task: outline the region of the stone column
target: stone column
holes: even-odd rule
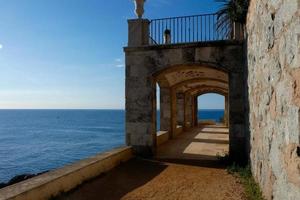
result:
[[[134,151],[137,155],[145,157],[149,157],[155,154],[156,144],[156,83],[149,74],[147,63],[147,59],[146,59],[138,54],[130,53],[126,53],[126,86],[125,91],[126,103],[125,107],[126,111],[126,143],[133,147]]]
[[[176,100],[177,106],[177,124],[183,126],[184,124],[184,93],[178,93],[176,94],[177,102]]]
[[[192,127],[193,121],[193,116],[192,118],[193,113],[192,108],[193,110],[192,103],[192,96],[188,94],[185,94],[185,99],[184,103],[185,101],[184,108],[185,106],[184,113],[184,129],[187,130]]]
[[[199,97],[195,96],[193,98],[193,127],[198,127],[198,98]]]
[[[229,115],[228,117],[229,113],[229,106],[228,95],[225,95],[225,103],[224,118],[224,125],[228,127],[229,123]]]
[[[167,87],[161,87],[160,90],[160,130],[164,131],[168,131],[171,132],[171,89]]]
[[[174,138],[176,136],[177,122],[177,104],[176,91],[172,90],[171,91],[171,135],[170,133],[171,138]]]
[[[140,46],[149,45],[149,27],[150,21],[147,19],[131,19],[133,20],[128,20],[128,43],[128,47],[135,47]]]
[[[194,127],[195,125],[195,119],[196,121],[195,116],[195,104],[194,97],[193,95],[191,101],[191,105],[192,109],[191,107],[192,116],[191,127]]]
[[[243,94],[244,90],[243,81],[243,72],[233,72],[229,74],[229,125],[230,151],[230,155],[234,160],[242,163],[243,162],[247,161],[246,142],[244,127],[245,115]]]
[[[196,104],[195,112],[195,116],[196,120],[195,118],[196,124],[198,126],[200,119],[201,121],[201,117],[202,116],[198,117],[198,111],[201,106],[201,105],[198,104],[198,97],[200,96],[196,96],[195,99],[195,106]]]

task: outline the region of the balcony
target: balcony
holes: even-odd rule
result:
[[[219,18],[218,13],[213,13],[211,14],[206,14],[186,16],[165,18],[148,20],[149,19],[143,19],[129,20],[129,41],[128,46],[146,46],[165,45],[180,44],[195,43],[204,42],[223,41],[244,40],[244,29],[243,25],[234,22],[230,23],[222,23],[223,18]]]

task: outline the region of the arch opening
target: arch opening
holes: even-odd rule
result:
[[[158,132],[168,132],[168,138],[172,139],[182,132],[193,128],[198,127],[198,102],[197,97],[207,93],[216,93],[224,96],[228,96],[229,85],[228,81],[229,77],[227,72],[221,69],[215,67],[205,66],[197,66],[194,65],[190,66],[178,66],[170,67],[165,70],[162,70],[153,74],[153,79],[157,85],[160,85],[155,89],[161,92],[157,93],[156,105],[159,107],[155,116],[160,118],[156,121],[157,125],[156,125]]]
[[[208,93],[200,94],[197,98],[197,120],[199,125],[211,124],[212,125],[222,125],[227,126],[226,122],[228,117],[227,114],[229,112],[225,112],[226,107],[225,104],[229,102],[226,102],[226,95],[222,93],[214,93],[210,92]]]

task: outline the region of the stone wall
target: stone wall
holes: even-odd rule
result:
[[[293,200],[300,199],[300,148],[299,144],[300,134],[300,60],[299,56],[300,22],[299,12],[300,4],[300,0],[251,0],[247,22],[248,44],[248,72],[249,120],[250,125],[251,157],[252,172],[263,190],[264,195],[268,199],[283,200]]]
[[[176,100],[177,104],[177,125],[183,126],[184,122],[184,109],[185,103],[184,99],[185,97],[183,93],[177,93],[177,102]]]

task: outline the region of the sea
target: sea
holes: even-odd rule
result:
[[[117,147],[125,145],[125,110],[0,110],[0,182],[7,182],[16,175],[27,174],[34,174],[55,169],[74,162]],[[224,115],[224,110],[200,110],[197,115],[202,119],[211,119],[217,121]]]

